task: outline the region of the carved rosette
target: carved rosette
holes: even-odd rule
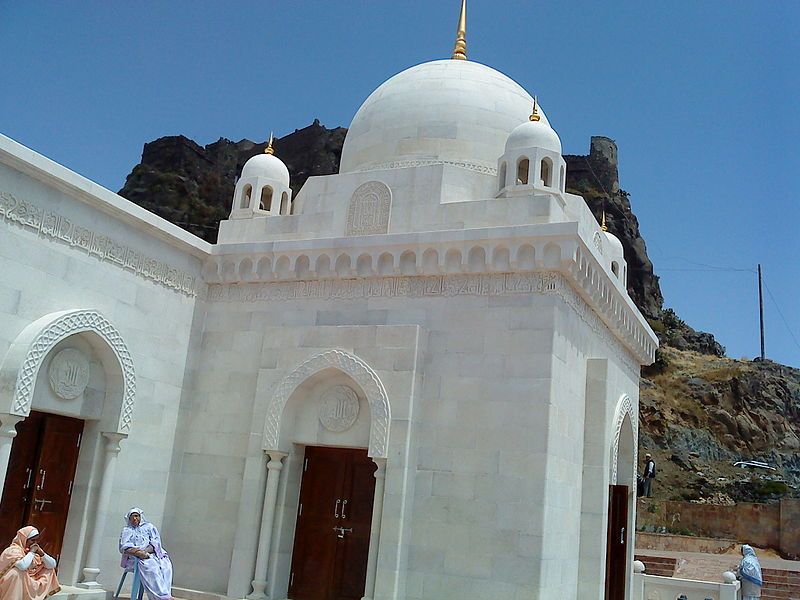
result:
[[[351,428],[358,418],[359,410],[359,402],[355,391],[345,385],[336,385],[325,391],[319,401],[319,420],[323,427],[329,431],[338,433],[346,431]]]
[[[389,220],[391,201],[391,189],[385,184],[378,181],[370,181],[359,186],[352,195],[348,209],[345,235],[352,236],[387,233]]]
[[[69,400],[77,398],[83,393],[89,382],[89,361],[83,353],[76,349],[70,348],[61,351],[52,359],[48,373],[51,389],[60,399]]]
[[[335,368],[351,377],[358,385],[366,397],[370,410],[371,423],[370,428],[369,455],[374,458],[387,458],[391,413],[387,394],[383,384],[375,372],[361,359],[342,350],[332,349],[313,356],[304,362],[282,380],[275,389],[267,410],[262,447],[266,450],[279,450],[280,425],[285,406],[295,389],[311,376],[325,369]]]

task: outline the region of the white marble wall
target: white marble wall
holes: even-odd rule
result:
[[[620,393],[636,394],[636,384],[616,353],[580,316],[557,295],[530,295],[405,298],[389,297],[209,303],[192,397],[181,417],[187,431],[170,494],[175,503],[168,522],[182,545],[176,555],[180,584],[219,593],[247,593],[256,538],[235,540],[236,527],[257,531],[260,505],[241,501],[264,487],[261,441],[265,403],[282,377],[318,350],[345,348],[368,362],[384,379],[393,409],[409,395],[410,349],[394,350],[384,339],[395,325],[416,325],[428,335],[411,419],[412,469],[414,497],[406,520],[410,529],[398,552],[381,551],[376,598],[494,598],[499,593],[535,598],[557,593],[563,598],[577,597],[581,519],[581,504],[587,357],[606,357],[613,367],[604,412],[612,411]],[[287,458],[276,523],[277,543],[271,576],[278,591],[286,590],[300,473],[296,456]],[[193,565],[191,548],[210,535],[216,540],[219,554]],[[391,489],[396,458],[391,454],[387,470],[387,495]],[[210,489],[208,504],[195,500],[198,489]],[[595,538],[604,545],[606,524],[600,520]],[[388,495],[384,514],[396,515],[397,507]],[[607,487],[595,498],[604,511]],[[608,430],[601,436],[610,444],[614,433]],[[406,443],[391,434],[398,450]],[[224,578],[234,557],[230,581]]]
[[[100,211],[82,191],[62,185],[58,188],[28,173],[0,163],[0,187],[5,211],[0,216],[0,339],[0,359],[23,328],[46,314],[68,309],[89,308],[100,312],[118,329],[131,354],[136,372],[137,393],[133,424],[129,438],[122,443],[108,512],[95,513],[99,472],[92,472],[92,463],[102,452],[95,412],[87,404],[85,412],[87,421],[72,498],[60,571],[62,583],[73,584],[79,579],[86,542],[95,521],[103,528],[100,582],[110,587],[119,580],[117,540],[126,510],[135,503],[143,507],[153,522],[162,524],[167,483],[195,300],[194,296],[174,289],[98,253],[101,240],[111,239],[117,248],[124,247],[173,266],[198,280],[200,267],[199,260],[135,226]],[[44,232],[41,215],[54,214],[96,235],[96,253]],[[59,410],[43,386],[41,375],[34,391],[34,408]],[[103,375],[92,374],[93,386],[101,386]],[[92,184],[72,174],[77,182],[89,188]],[[39,216],[30,213],[30,206],[42,212]],[[48,160],[37,157],[46,168]],[[76,340],[69,343],[80,346],[83,342]],[[167,534],[165,544],[169,548],[170,538]]]

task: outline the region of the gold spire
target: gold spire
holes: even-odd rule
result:
[[[264,151],[266,154],[273,155],[274,153],[273,145],[273,141],[274,137],[272,132],[271,132],[267,147],[266,147]]]
[[[534,95],[533,108],[532,113],[529,118],[529,120],[535,122],[539,121],[541,117],[540,116],[538,110],[537,98]]]
[[[607,232],[608,230],[606,223],[606,214],[604,209],[602,212],[602,218],[601,229],[603,232]]]
[[[460,15],[458,23],[456,39],[452,59],[461,60],[467,60],[466,49],[466,0],[462,0]]]

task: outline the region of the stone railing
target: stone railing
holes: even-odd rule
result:
[[[698,581],[651,575],[645,574],[645,565],[639,561],[634,561],[633,566],[634,573],[632,581],[631,600],[740,600],[740,584],[733,573],[727,572],[722,574],[723,581],[719,583],[714,582]]]

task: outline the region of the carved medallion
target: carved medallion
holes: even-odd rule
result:
[[[348,210],[346,229],[345,235],[350,236],[387,233],[391,201],[391,191],[387,185],[378,181],[372,181],[363,184],[356,189],[351,198]]]
[[[333,432],[343,432],[349,429],[356,421],[359,411],[359,401],[357,395],[350,387],[343,385],[338,385],[330,388],[321,396],[319,407],[319,420],[326,429]]]
[[[599,232],[595,232],[593,239],[593,243],[601,255],[604,254],[603,244],[601,235]]]
[[[49,369],[49,379],[52,390],[59,397],[66,400],[70,400],[78,397],[83,393],[89,382],[89,361],[83,353],[75,349],[69,348],[61,351],[52,359]]]

